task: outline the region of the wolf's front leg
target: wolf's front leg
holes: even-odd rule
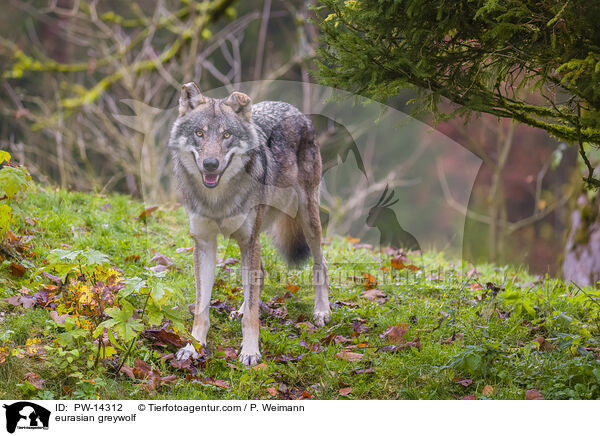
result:
[[[194,310],[194,319],[192,331],[192,335],[204,348],[206,345],[206,337],[210,325],[209,314],[212,288],[214,283],[217,243],[215,234],[205,239],[194,237],[194,250],[193,254],[196,294],[196,300]],[[189,344],[179,350],[176,356],[179,359],[184,360],[191,356],[195,358],[198,356],[192,344]]]
[[[242,329],[243,337],[241,350],[239,360],[246,365],[256,365],[260,359],[261,355],[259,348],[259,311],[260,297],[264,276],[261,264],[260,251],[260,244],[257,236],[247,243],[240,243],[240,248],[242,268],[242,277],[244,293],[244,297],[242,321]]]

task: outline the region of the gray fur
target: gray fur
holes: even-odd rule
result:
[[[240,359],[247,364],[255,364],[261,356],[258,347],[258,305],[263,279],[258,235],[267,229],[289,264],[297,264],[307,257],[309,251],[313,255],[316,293],[315,304],[315,323],[322,326],[329,318],[327,265],[322,255],[319,210],[319,189],[321,169],[321,158],[311,121],[295,107],[285,102],[270,101],[253,104],[247,95],[235,92],[225,99],[214,99],[203,96],[195,83],[183,85],[180,101],[179,116],[172,126],[169,144],[174,164],[175,178],[190,220],[190,231],[194,240],[194,265],[196,277],[196,305],[192,335],[204,346],[209,323],[208,309],[213,281],[216,234],[221,233],[236,240],[240,246],[244,295],[242,326],[243,338]],[[180,359],[192,354],[187,346],[177,355]],[[212,170],[213,162],[218,162],[218,169]]]

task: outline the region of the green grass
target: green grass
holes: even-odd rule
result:
[[[421,268],[417,271],[390,269],[390,255],[356,247],[346,238],[333,238],[324,250],[330,266],[331,302],[343,301],[346,305],[334,304],[332,319],[326,327],[310,329],[313,293],[310,283],[310,265],[289,272],[266,237],[262,241],[264,266],[267,272],[262,301],[286,294],[287,317],[283,320],[261,313],[261,350],[267,367],[246,369],[220,351],[230,346],[237,350],[241,341],[241,320],[230,321],[227,312],[211,309],[211,326],[208,339],[212,352],[194,377],[161,361],[159,353],[175,352],[139,337],[127,362],[131,367],[136,357],[159,369],[163,376],[175,374],[178,380],[151,393],[144,388],[148,381],[131,379],[115,373],[109,360],[90,368],[96,350],[90,346],[91,337],[85,338],[89,346],[62,347],[63,351],[79,353],[70,363],[65,359],[72,354],[59,354],[56,339],[65,329],[51,320],[47,309],[36,307],[26,309],[0,301],[0,348],[11,353],[0,366],[0,398],[75,398],[252,399],[295,398],[305,391],[316,399],[457,399],[471,395],[483,399],[524,399],[526,390],[537,389],[548,399],[579,398],[600,398],[599,328],[600,320],[600,292],[589,288],[583,292],[556,279],[532,277],[520,268],[476,265],[477,275],[469,274],[474,267],[433,252],[413,256],[407,261]],[[46,279],[30,279],[52,249],[94,249],[109,255],[111,267],[118,269],[124,278],[143,275],[154,250],[171,258],[176,266],[159,280],[176,291],[168,302],[184,318],[187,332],[193,320],[186,307],[194,298],[191,252],[175,250],[191,245],[184,208],[162,207],[143,222],[137,218],[144,206],[124,196],[105,196],[49,190],[30,194],[23,202],[14,205],[13,233],[27,237],[31,255],[22,259],[28,270],[24,277],[16,278],[10,272],[10,260],[5,260],[0,267],[0,298],[14,296],[23,285],[35,292]],[[219,269],[213,297],[239,308],[242,298],[239,264]],[[406,328],[405,341],[419,340],[421,345],[391,352],[383,332],[394,324]],[[377,288],[389,297],[382,303],[364,298],[365,285],[355,278],[368,273],[380,279]],[[47,347],[46,358],[14,356],[34,337]],[[239,258],[237,246],[219,239],[219,258]],[[320,341],[332,333],[348,338],[349,342],[325,345]],[[25,381],[27,373],[35,373],[45,380],[40,390]],[[360,361],[346,361],[335,356],[342,351],[362,353]],[[542,352],[534,339],[544,337],[552,347]],[[302,353],[302,359],[278,363],[275,357],[284,355],[295,358]],[[495,296],[485,288],[489,281],[502,289]],[[364,331],[355,332],[356,319],[363,319]],[[307,350],[306,344],[320,344],[317,351]],[[289,293],[288,283],[300,287],[295,293]],[[339,389],[350,387],[351,391],[343,397]],[[215,386],[214,380],[226,381],[226,385]],[[365,347],[344,349],[362,343]]]

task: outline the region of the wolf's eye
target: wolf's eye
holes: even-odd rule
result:
[[[223,135],[224,138],[227,139],[231,137],[231,134],[228,132],[224,132]]]
[[[198,130],[195,132],[196,136],[201,137],[203,137],[204,134],[202,130]]]

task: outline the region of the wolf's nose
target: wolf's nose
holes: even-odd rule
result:
[[[203,161],[203,166],[205,170],[210,171],[215,171],[219,166],[219,161],[215,158],[208,158]]]

